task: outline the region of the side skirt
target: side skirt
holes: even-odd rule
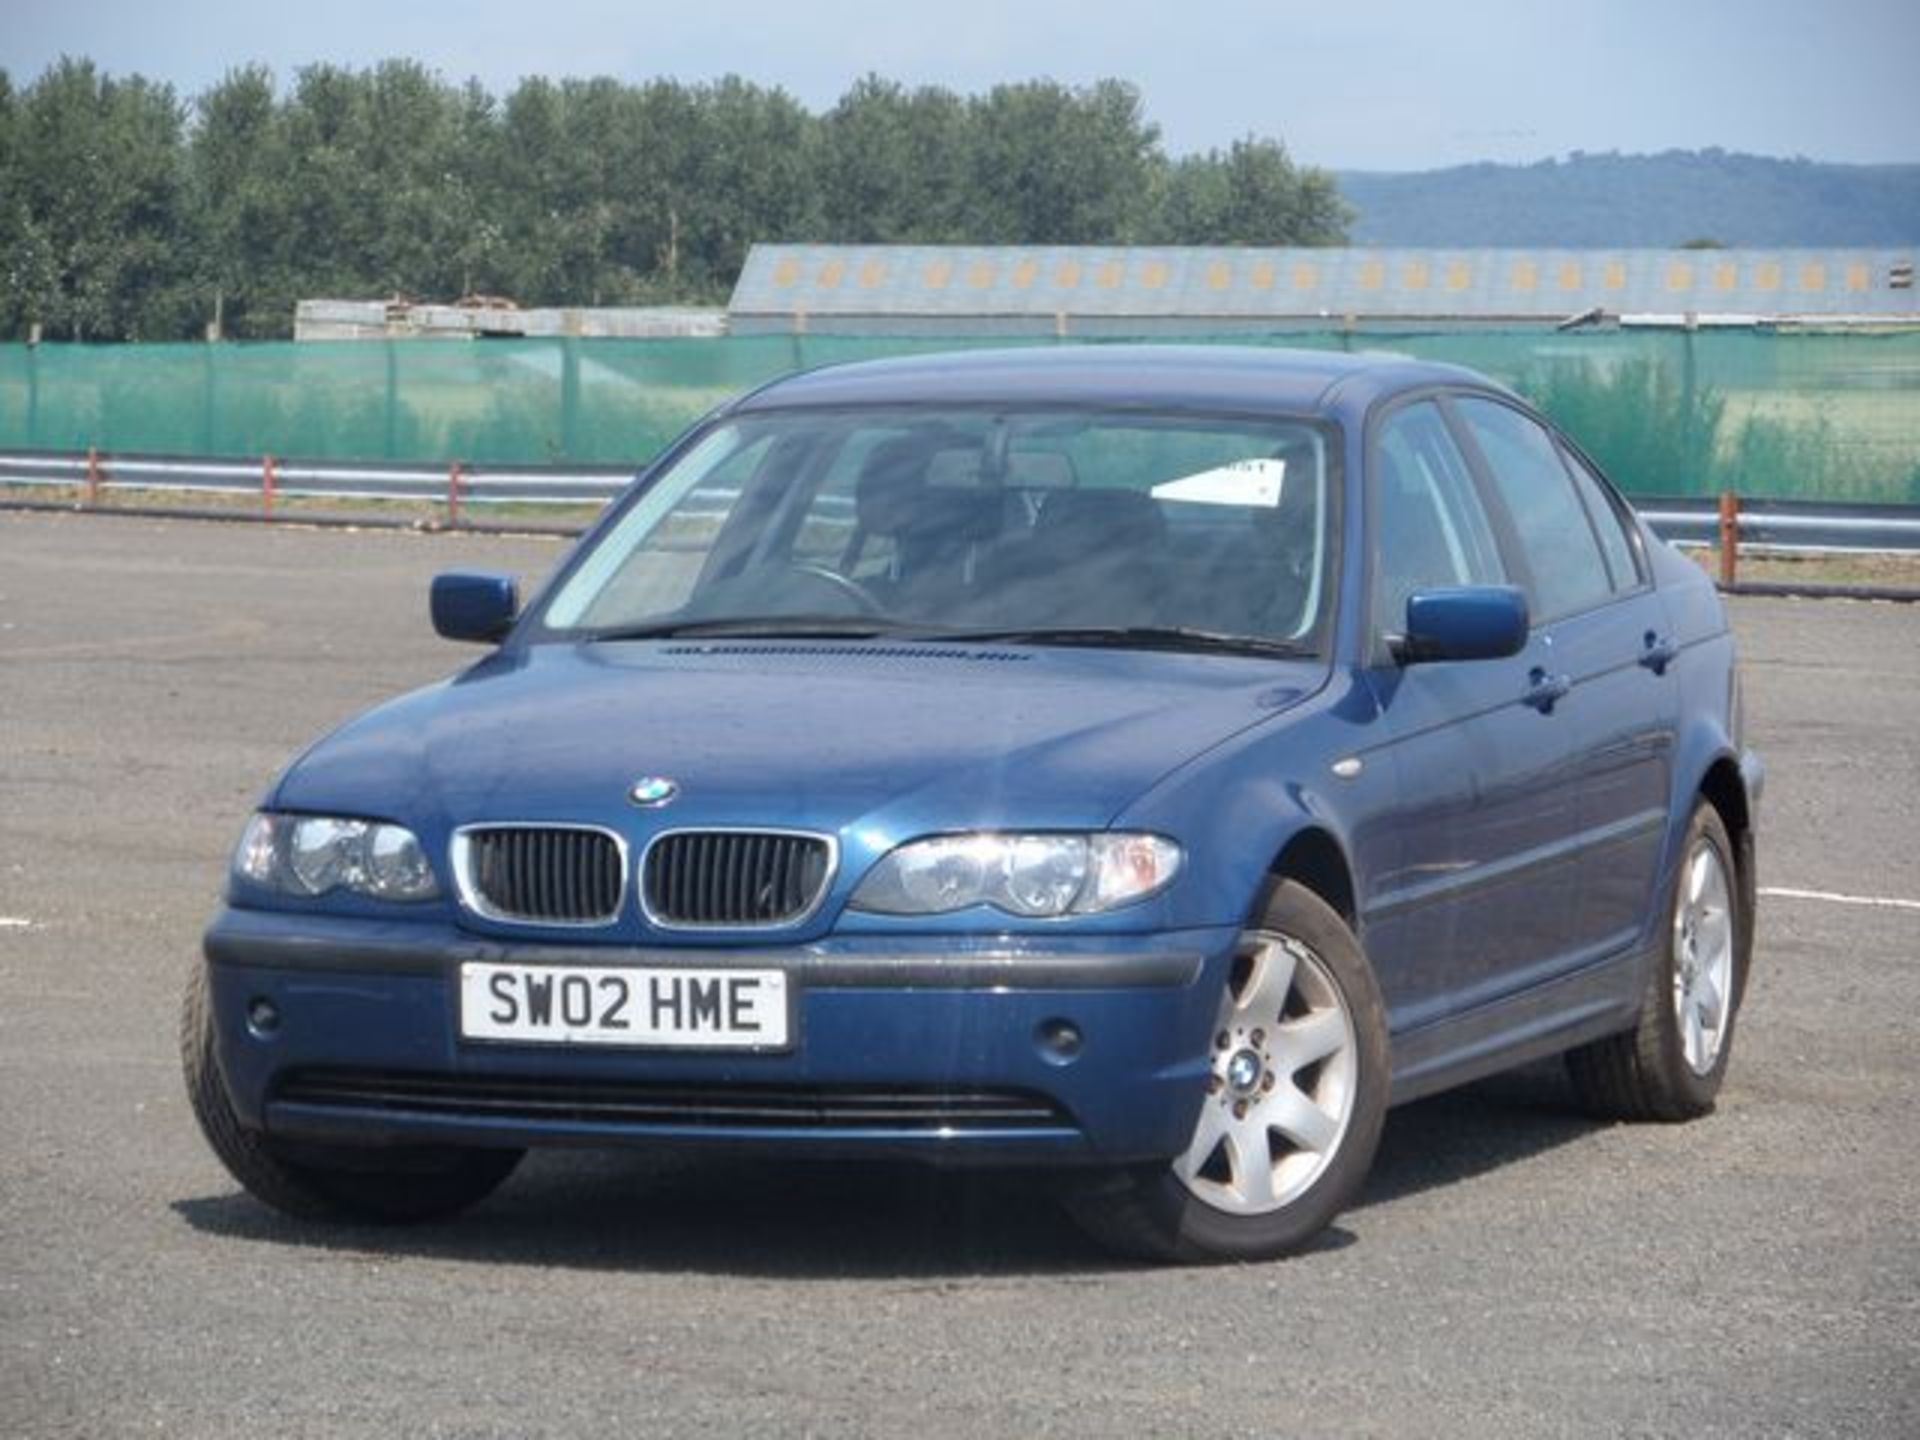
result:
[[[1396,1106],[1631,1028],[1637,1019],[1642,980],[1649,957],[1645,951],[1627,951],[1537,987],[1391,1037],[1394,1072],[1390,1102]]]

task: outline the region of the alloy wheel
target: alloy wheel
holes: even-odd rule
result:
[[[1312,950],[1290,935],[1254,930],[1242,938],[1216,1024],[1207,1092],[1189,1149],[1175,1162],[1174,1171],[1194,1196],[1220,1211],[1244,1215],[1274,1212],[1302,1196],[1324,1172],[1340,1148],[1355,1105],[1358,1049],[1352,1018],[1328,967]]]
[[[1718,1060],[1731,1008],[1734,967],[1734,933],[1729,881],[1718,850],[1704,838],[1695,842],[1683,871],[1673,916],[1673,1001],[1684,1058],[1694,1074],[1707,1075]]]

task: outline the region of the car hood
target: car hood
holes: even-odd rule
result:
[[[1102,826],[1162,776],[1233,734],[1297,702],[1325,679],[1323,666],[1274,659],[1042,647],[841,642],[653,642],[540,645],[492,657],[454,679],[381,706],[314,746],[285,776],[270,803],[291,810],[355,813],[434,828],[486,821],[576,821],[632,829],[638,815],[627,794],[640,777],[670,777],[679,793],[650,829],[670,824],[791,826],[823,831],[860,826],[870,842],[929,830],[1016,824],[1032,827]]]

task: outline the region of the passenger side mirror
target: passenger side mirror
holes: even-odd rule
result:
[[[518,586],[515,577],[497,574],[453,572],[435,576],[430,585],[430,612],[435,631],[446,639],[495,644],[509,632],[519,608]]]
[[[1518,653],[1526,644],[1530,624],[1524,592],[1512,586],[1474,586],[1418,590],[1407,598],[1405,631],[1392,641],[1392,653],[1399,664],[1503,658]]]

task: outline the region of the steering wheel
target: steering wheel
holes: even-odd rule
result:
[[[851,601],[856,608],[855,613],[868,616],[881,614],[885,608],[877,597],[859,581],[826,565],[812,562],[793,562],[786,567],[787,573],[800,576],[828,587],[845,600]]]

